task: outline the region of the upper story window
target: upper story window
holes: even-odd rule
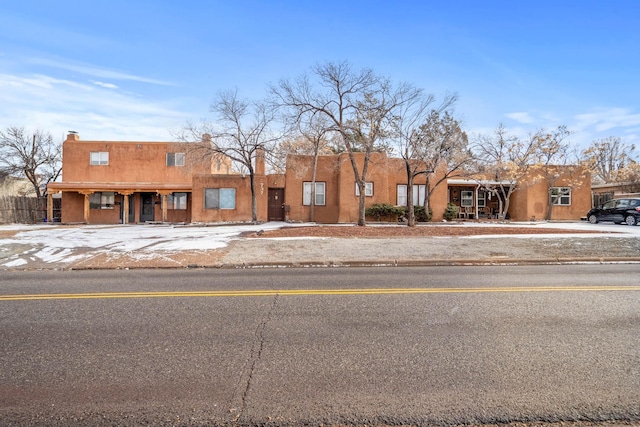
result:
[[[552,187],[551,190],[551,200],[553,205],[570,206],[571,204],[571,188],[567,187]]]
[[[365,182],[365,196],[370,197],[374,196],[373,195],[373,182]],[[356,181],[355,186],[355,194],[356,196],[360,196],[360,190],[358,185]]]
[[[166,165],[169,166],[184,166],[185,164],[185,153],[167,153],[166,158]]]
[[[107,152],[91,152],[90,155],[90,165],[108,165],[109,163],[109,153]]]

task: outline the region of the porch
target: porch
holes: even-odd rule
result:
[[[505,183],[484,181],[482,182],[472,180],[460,179],[451,179],[447,181],[448,187],[448,203],[455,205],[458,209],[458,219],[470,220],[489,219],[502,219],[500,213],[500,202],[493,189],[500,185],[505,185]]]

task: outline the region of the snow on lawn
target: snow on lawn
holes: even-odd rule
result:
[[[10,250],[11,245],[22,248],[30,248],[5,258],[5,263],[0,256],[0,266],[13,267],[24,265],[28,259],[37,259],[48,263],[71,262],[100,253],[113,252],[141,255],[145,257],[164,256],[160,253],[199,250],[213,250],[225,247],[231,240],[239,238],[240,233],[272,230],[291,225],[281,222],[271,222],[257,225],[186,226],[170,225],[93,225],[71,226],[41,225],[18,225],[0,226],[0,231],[18,231],[14,236],[0,240],[0,249]]]

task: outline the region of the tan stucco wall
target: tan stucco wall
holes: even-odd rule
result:
[[[542,178],[538,172],[533,171],[520,181],[518,189],[512,194],[509,211],[510,219],[517,221],[542,220],[546,219],[548,204],[548,190],[547,181]],[[557,187],[568,187],[572,188],[571,197],[571,206],[553,206],[551,214],[551,220],[578,220],[585,216],[591,206],[591,193],[590,182],[591,178],[589,171],[573,167],[557,167],[558,173],[563,173],[552,186]]]
[[[193,179],[192,202],[192,222],[214,222],[243,221],[247,222],[252,220],[251,189],[249,176],[235,175],[195,175]],[[204,209],[204,190],[207,188],[234,188],[236,191],[236,204],[235,209]],[[268,210],[268,188],[266,176],[263,175],[259,176],[255,176],[255,181],[258,221],[266,221]]]
[[[326,182],[326,206],[315,206],[315,221],[322,223],[355,223],[358,219],[359,198],[356,194],[355,185],[355,177],[349,157],[347,153],[335,156],[319,156],[318,161],[316,182]],[[407,184],[406,173],[402,159],[388,158],[385,153],[372,153],[370,160],[366,181],[373,183],[373,196],[366,196],[365,207],[380,203],[397,204],[397,184]],[[309,221],[309,206],[302,206],[303,194],[303,182],[310,182],[312,178],[313,160],[311,156],[292,155],[287,157],[287,167],[285,196],[286,202],[292,207],[288,217],[294,221]],[[432,201],[446,200],[446,185],[442,185],[432,197]],[[365,155],[357,152],[355,155],[360,174],[361,173]],[[426,179],[423,175],[416,179],[416,184],[425,184]],[[439,214],[441,220],[444,207]]]
[[[123,182],[190,183],[193,174],[210,172],[212,166],[210,162],[203,158],[201,154],[190,152],[190,148],[184,144],[164,142],[132,142],[88,141],[67,139],[63,144],[63,165],[62,176],[64,182],[104,182],[108,183]],[[166,166],[166,156],[167,152],[187,152],[185,166]],[[109,165],[90,165],[90,152],[109,152]]]

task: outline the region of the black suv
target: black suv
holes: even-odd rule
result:
[[[628,225],[636,225],[640,220],[640,198],[623,198],[619,199],[613,199],[597,207],[592,208],[587,214],[587,218],[590,223],[595,224],[601,221],[611,221],[618,224],[624,222]]]

